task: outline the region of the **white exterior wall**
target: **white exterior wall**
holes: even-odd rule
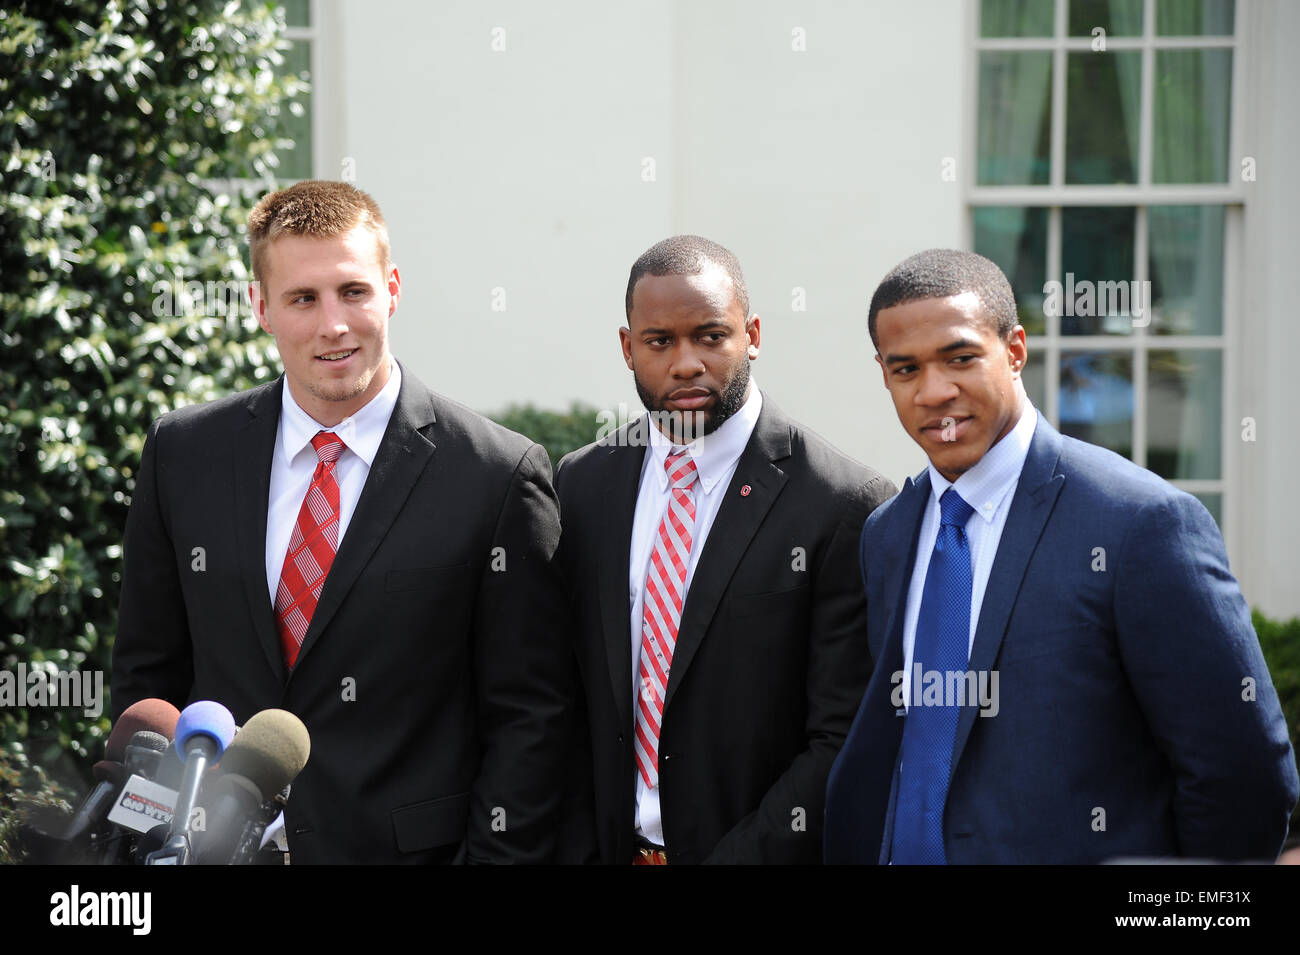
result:
[[[1297,502],[1300,456],[1296,426],[1300,377],[1294,359],[1300,324],[1296,309],[1300,303],[1300,194],[1296,185],[1300,152],[1300,110],[1295,99],[1300,87],[1300,60],[1294,53],[1300,34],[1300,5],[1288,0],[1239,0],[1238,25],[1244,70],[1242,95],[1235,100],[1243,110],[1242,155],[1256,158],[1258,179],[1247,187],[1240,266],[1242,311],[1238,323],[1236,386],[1229,395],[1224,414],[1234,433],[1224,451],[1237,455],[1239,480],[1234,511],[1241,531],[1229,556],[1249,602],[1273,617],[1300,616],[1300,506]],[[1255,418],[1256,441],[1240,441],[1242,419]]]
[[[696,231],[735,250],[745,270],[753,309],[762,317],[763,345],[754,373],[770,396],[792,415],[899,483],[925,463],[896,420],[866,333],[866,308],[875,285],[891,265],[923,247],[968,245],[966,188],[974,97],[970,88],[974,4],[955,0],[844,3],[830,0],[676,0],[655,4],[373,0],[367,3],[320,4],[322,81],[336,94],[321,106],[317,175],[338,178],[343,157],[354,159],[357,185],[373,193],[385,211],[404,286],[392,328],[394,352],[433,388],[485,412],[524,402],[560,411],[576,398],[601,408],[640,407],[617,344],[627,272],[639,252],[670,234]],[[1300,87],[1300,6],[1276,0],[1241,0],[1242,130],[1260,173],[1247,202],[1238,277],[1242,307],[1226,419],[1258,418],[1258,442],[1227,444],[1229,554],[1250,603],[1276,616],[1300,614],[1300,513],[1286,499],[1300,454],[1286,428],[1296,373],[1284,368],[1300,285],[1295,158],[1300,152],[1300,115],[1291,99]],[[957,182],[940,178],[944,157],[957,159]],[[804,289],[807,311],[792,309],[793,289]],[[493,29],[504,28],[505,51],[493,52]],[[505,311],[492,310],[495,288],[505,289]],[[642,179],[645,158],[654,159],[655,181]],[[796,28],[804,30],[805,51],[793,50]]]

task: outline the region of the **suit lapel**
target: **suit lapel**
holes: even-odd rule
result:
[[[889,564],[882,593],[895,595],[884,634],[887,646],[896,643],[901,650],[902,638],[908,594],[924,510],[931,498],[931,486],[928,468],[916,479],[908,478],[904,487],[891,507],[888,524],[879,535],[881,541],[910,541],[902,559]],[[876,648],[877,654],[883,655],[880,648]],[[868,560],[874,559],[868,554]]]
[[[665,709],[669,705],[715,614],[730,580],[758,528],[775,502],[788,479],[777,463],[791,455],[790,422],[764,395],[764,402],[750,439],[740,457],[732,479],[727,488],[692,578],[683,609],[665,697]],[[739,489],[747,484],[751,492],[742,496]]]
[[[397,401],[354,512],[331,568],[300,650],[295,672],[338,610],[358,576],[386,535],[435,451],[431,435],[435,418],[431,395],[425,387],[404,371]]]
[[[983,599],[968,669],[977,673],[991,671],[996,660],[1029,562],[1037,546],[1065,479],[1056,469],[1061,447],[1061,437],[1040,414],[1000,540]],[[954,774],[977,715],[978,707],[967,705],[961,709],[951,765]]]
[[[275,449],[284,382],[283,375],[277,384],[254,392],[248,404],[249,418],[234,435],[232,460],[235,494],[235,519],[241,575],[255,631],[270,667],[279,679],[284,679],[284,668],[276,625],[274,608],[267,586],[266,561],[266,532],[271,467]]]
[[[931,485],[928,468],[915,479],[909,478],[891,507],[887,524],[881,528],[878,537],[882,542],[907,541],[906,549],[900,552],[901,559],[888,563],[882,595],[892,599],[882,647],[873,648],[875,665],[862,707],[866,712],[879,715],[885,723],[880,729],[880,756],[872,758],[880,769],[888,769],[890,775],[880,788],[869,790],[886,796],[886,809],[880,816],[883,826],[878,844],[864,846],[861,858],[867,858],[869,853],[878,853],[879,864],[888,864],[892,837],[898,768],[904,724],[903,714],[892,700],[895,687],[894,675],[902,673],[905,663],[903,634],[908,596],[924,512],[931,499]],[[866,554],[867,560],[881,560],[876,556]]]
[[[604,487],[600,526],[597,531],[600,551],[598,589],[609,674],[622,726],[630,728],[632,724],[632,697],[634,690],[631,657],[631,629],[629,597],[630,550],[635,508],[646,447],[646,442],[631,443],[627,439],[628,431],[622,430],[610,439],[614,445],[597,453],[608,454],[609,478]]]

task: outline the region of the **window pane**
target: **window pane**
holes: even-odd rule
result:
[[[1102,53],[1086,52],[1068,54],[1065,160],[1065,181],[1069,184],[1136,183],[1138,158],[1141,54],[1136,51]]]
[[[1046,279],[1047,209],[1040,207],[975,207],[974,212],[974,251],[995,262],[1008,277],[1014,291],[1019,320],[1029,334],[1043,334],[1045,330],[1045,314],[1043,308],[1043,289]]]
[[[286,25],[290,27],[307,27],[311,25],[310,14],[310,0],[281,0],[281,5],[284,9]]]
[[[1223,206],[1154,206],[1149,208],[1149,268],[1153,301],[1150,329],[1157,334],[1215,335],[1222,333],[1223,299],[1224,230],[1225,211]]]
[[[1157,183],[1195,183],[1226,182],[1231,90],[1232,53],[1230,49],[1157,50],[1155,54],[1154,151],[1153,181]]]
[[[1220,528],[1222,534],[1222,494],[1218,493],[1202,492],[1204,493],[1192,493],[1209,511]]]
[[[1162,36],[1231,35],[1234,31],[1235,0],[1158,0],[1156,11],[1156,33]]]
[[[1062,276],[1059,293],[1062,334],[1132,334],[1135,209],[1131,207],[1067,207],[1062,209]],[[1045,307],[1051,308],[1055,305],[1049,297]]]
[[[1148,430],[1147,464],[1152,471],[1168,479],[1217,479],[1221,478],[1222,370],[1222,353],[1216,350],[1156,350],[1149,353],[1147,426]]]
[[[981,185],[1006,185],[1047,184],[1049,175],[1051,63],[1051,52],[1010,52],[990,51],[980,53],[977,183]]]
[[[980,36],[985,37],[1047,37],[1053,35],[1054,0],[982,0],[980,11]]]
[[[295,114],[292,104],[283,106],[276,129],[277,138],[292,139],[293,147],[279,152],[280,163],[276,176],[281,179],[306,179],[312,177],[312,151],[311,92],[307,91],[298,95],[295,101],[301,113]],[[310,78],[311,41],[297,40],[291,42],[291,47],[284,55],[284,62],[281,68],[283,75],[296,75],[305,80]]]
[[[1036,339],[1028,343],[1028,353],[1026,363],[1022,371],[1022,381],[1029,399],[1040,412],[1046,407],[1046,379],[1045,344]]]
[[[1140,36],[1143,31],[1143,0],[1069,0],[1068,33],[1072,36],[1090,36],[1094,28],[1101,27],[1108,36]]]
[[[1062,352],[1059,403],[1060,432],[1109,449],[1127,457],[1132,457],[1133,390],[1132,383],[1132,357],[1130,353],[1106,352]]]

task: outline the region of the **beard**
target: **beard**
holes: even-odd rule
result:
[[[711,392],[716,398],[713,408],[683,411],[666,409],[665,400],[648,390],[634,371],[634,381],[637,392],[645,408],[651,413],[652,421],[677,445],[685,445],[698,438],[714,433],[744,405],[750,380],[749,359],[744,359],[720,391]]]

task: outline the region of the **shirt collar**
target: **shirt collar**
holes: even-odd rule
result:
[[[290,463],[300,454],[306,451],[316,455],[310,444],[312,438],[320,431],[334,432],[349,450],[364,460],[368,467],[372,465],[397,400],[401,382],[400,365],[390,357],[390,376],[383,389],[362,408],[333,427],[327,427],[315,421],[294,399],[286,382],[282,389],[282,408],[280,430],[280,450],[285,462]]]
[[[944,478],[932,464],[928,465],[932,494],[936,503],[949,487],[955,487],[962,498],[988,523],[992,523],[1001,503],[1017,483],[1027,455],[1038,417],[1036,410],[1026,396],[1019,420],[1010,432],[991,447],[974,467],[960,475],[955,483]]]
[[[730,472],[748,443],[762,407],[762,398],[756,381],[750,377],[750,395],[740,409],[714,432],[701,436],[687,446],[696,465],[702,489],[706,495]],[[653,424],[647,424],[650,436],[649,464],[661,489],[667,491],[668,477],[663,463],[675,445]]]

